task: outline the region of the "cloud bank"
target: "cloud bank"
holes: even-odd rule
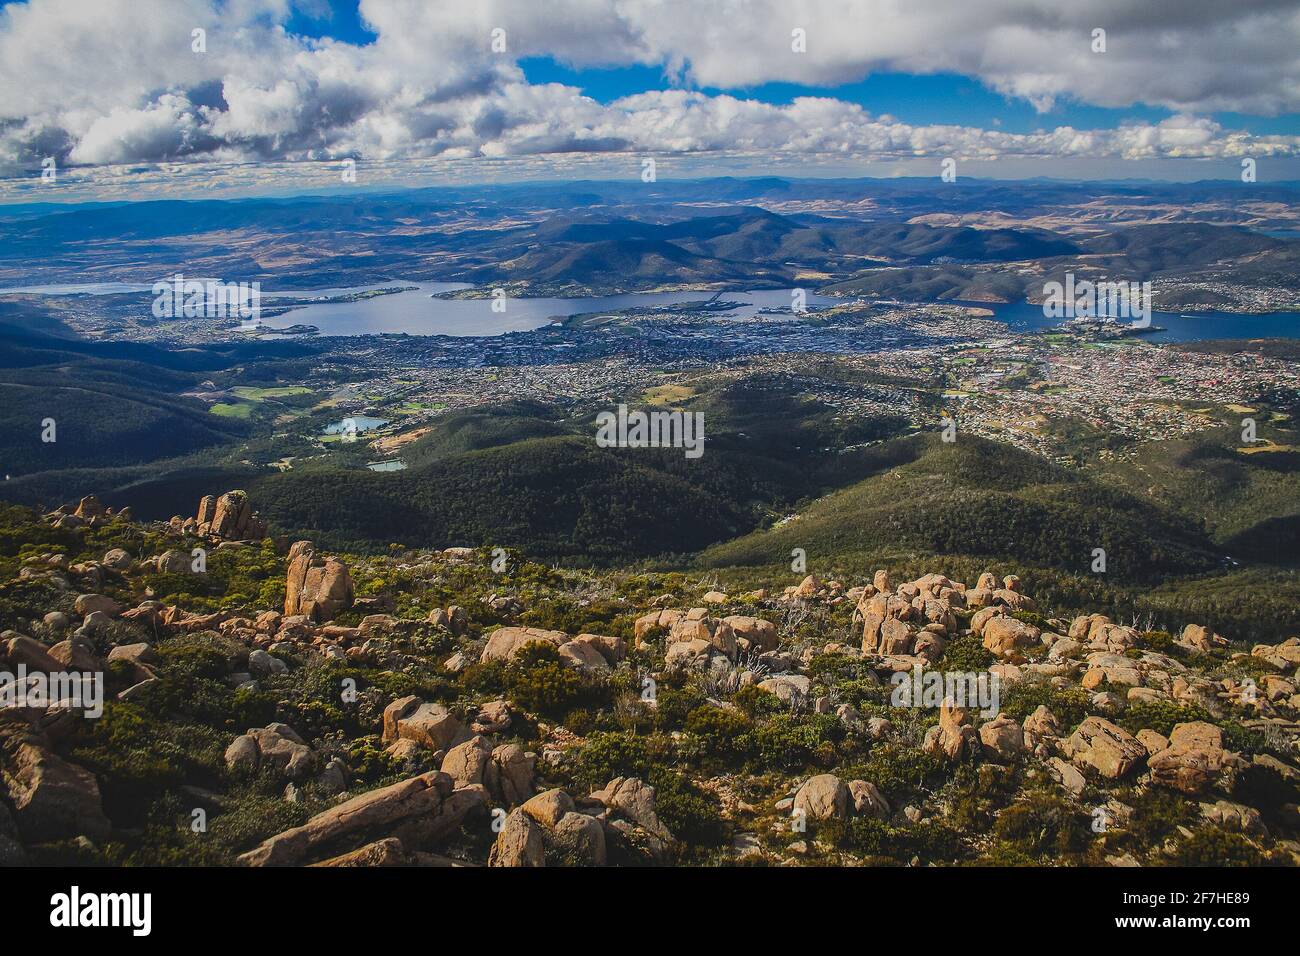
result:
[[[0,174],[22,177],[53,155],[61,167],[129,167],[135,164],[506,159],[572,154],[757,152],[771,155],[899,160],[931,156],[975,160],[1088,157],[1128,160],[1300,156],[1300,135],[1260,136],[1226,129],[1201,114],[1213,110],[1275,115],[1300,111],[1300,7],[1291,0],[1147,0],[1061,4],[1047,0],[748,0],[362,0],[361,15],[378,38],[365,46],[294,36],[283,28],[295,10],[292,0],[36,0],[0,10]],[[834,98],[808,96],[781,106],[746,97],[744,88],[773,80],[824,86],[853,81],[878,71],[963,74],[1044,110],[1062,98],[1114,108],[1144,103],[1178,111],[1166,121],[1090,131],[1061,127],[1023,134],[955,125],[912,125]],[[528,84],[518,60],[546,55],[579,68],[639,64],[663,68],[666,88],[602,104],[562,84]],[[1093,29],[1106,30],[1106,52],[1093,52]],[[806,38],[806,52],[791,49],[796,29]],[[203,51],[195,52],[194,30],[203,30]],[[694,86],[729,90],[708,96]]]

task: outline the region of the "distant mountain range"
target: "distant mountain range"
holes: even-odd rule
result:
[[[533,183],[291,198],[96,204],[59,209],[43,204],[0,210],[0,286],[113,279],[147,281],[179,271],[249,281],[284,290],[407,279],[519,284],[523,293],[635,291],[682,283],[715,288],[767,287],[812,279],[840,290],[925,298],[1014,295],[1015,288],[966,266],[1093,255],[1139,275],[1224,262],[1260,278],[1295,266],[1292,240],[1300,192],[1292,185],[1095,183],[904,180],[725,179],[651,183]],[[938,272],[884,276],[872,273],[882,265]]]

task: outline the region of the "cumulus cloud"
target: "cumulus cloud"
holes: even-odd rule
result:
[[[38,167],[45,155],[74,166],[203,162],[308,162],[344,158],[390,161],[519,158],[568,154],[758,152],[771,154],[899,159],[940,155],[971,159],[1084,156],[1131,159],[1300,155],[1300,137],[1231,132],[1197,113],[1224,109],[1271,115],[1300,107],[1300,15],[1294,2],[1189,0],[1061,4],[1047,0],[616,0],[362,0],[361,14],[378,39],[362,46],[286,33],[294,0],[100,0],[90,3],[33,0],[0,9],[0,169],[11,175]],[[832,86],[880,71],[956,72],[1045,108],[1063,96],[1106,106],[1151,103],[1178,111],[1162,123],[1133,123],[1106,130],[1051,129],[1028,134],[950,125],[914,126],[834,98],[806,96],[780,106],[745,96],[745,87],[771,81]],[[579,67],[648,64],[663,68],[666,88],[602,104],[563,84],[527,84],[518,59],[545,55]],[[1092,52],[1094,28],[1106,29],[1106,53]],[[791,50],[794,29],[806,31],[807,52]],[[194,30],[205,30],[205,52],[191,49]],[[493,50],[493,30],[503,30],[504,52]],[[694,87],[722,88],[728,93],[704,94]]]

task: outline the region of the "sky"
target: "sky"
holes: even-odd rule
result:
[[[539,178],[615,178],[640,175],[645,158],[655,158],[658,175],[938,175],[943,160],[954,160],[958,176],[1087,178],[1238,179],[1243,159],[1252,159],[1260,182],[1300,179],[1300,0],[500,0],[0,0],[0,201],[313,191],[330,184],[370,187]]]

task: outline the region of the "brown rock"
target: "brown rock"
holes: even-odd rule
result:
[[[433,751],[445,750],[468,739],[469,735],[464,726],[447,708],[438,703],[424,702],[413,695],[396,700],[386,707],[383,716],[383,742],[387,743],[400,739],[410,739]]]
[[[8,719],[0,723],[0,778],[19,834],[24,842],[38,843],[84,836],[97,841],[108,836],[111,826],[103,811],[97,781],[92,773],[61,758],[48,749],[39,737],[30,733],[19,721]]]
[[[430,772],[363,794],[316,815],[305,824],[270,837],[257,847],[238,858],[242,864],[254,866],[299,864],[319,848],[374,829],[392,829],[394,825],[413,817],[437,816],[445,797],[451,795],[451,781],[440,773]]]
[[[557,787],[533,796],[521,806],[522,811],[538,823],[548,828],[554,827],[565,814],[574,811],[574,802],[567,792]]]
[[[722,619],[731,629],[736,638],[748,641],[751,649],[761,651],[769,651],[778,649],[778,634],[775,624],[760,618],[740,615],[732,615]]]
[[[1065,744],[1074,763],[1091,766],[1104,776],[1111,779],[1120,778],[1139,765],[1147,756],[1147,750],[1138,740],[1116,725],[1100,717],[1087,717]]]
[[[1012,659],[1018,657],[1020,650],[1038,644],[1041,634],[1039,629],[1013,618],[1005,616],[994,616],[987,620],[983,628],[983,645],[986,650],[1003,659]]]
[[[570,640],[565,632],[528,627],[501,627],[491,634],[480,656],[480,662],[485,663],[492,660],[511,660],[528,644],[538,642],[551,644],[557,648]]]
[[[544,844],[541,827],[520,807],[508,813],[490,852],[488,866],[493,867],[541,867],[545,865]]]
[[[289,552],[284,616],[303,615],[318,623],[332,620],[337,614],[353,605],[355,598],[353,586],[347,566],[337,558],[317,556],[310,541],[299,541],[292,545]]]

